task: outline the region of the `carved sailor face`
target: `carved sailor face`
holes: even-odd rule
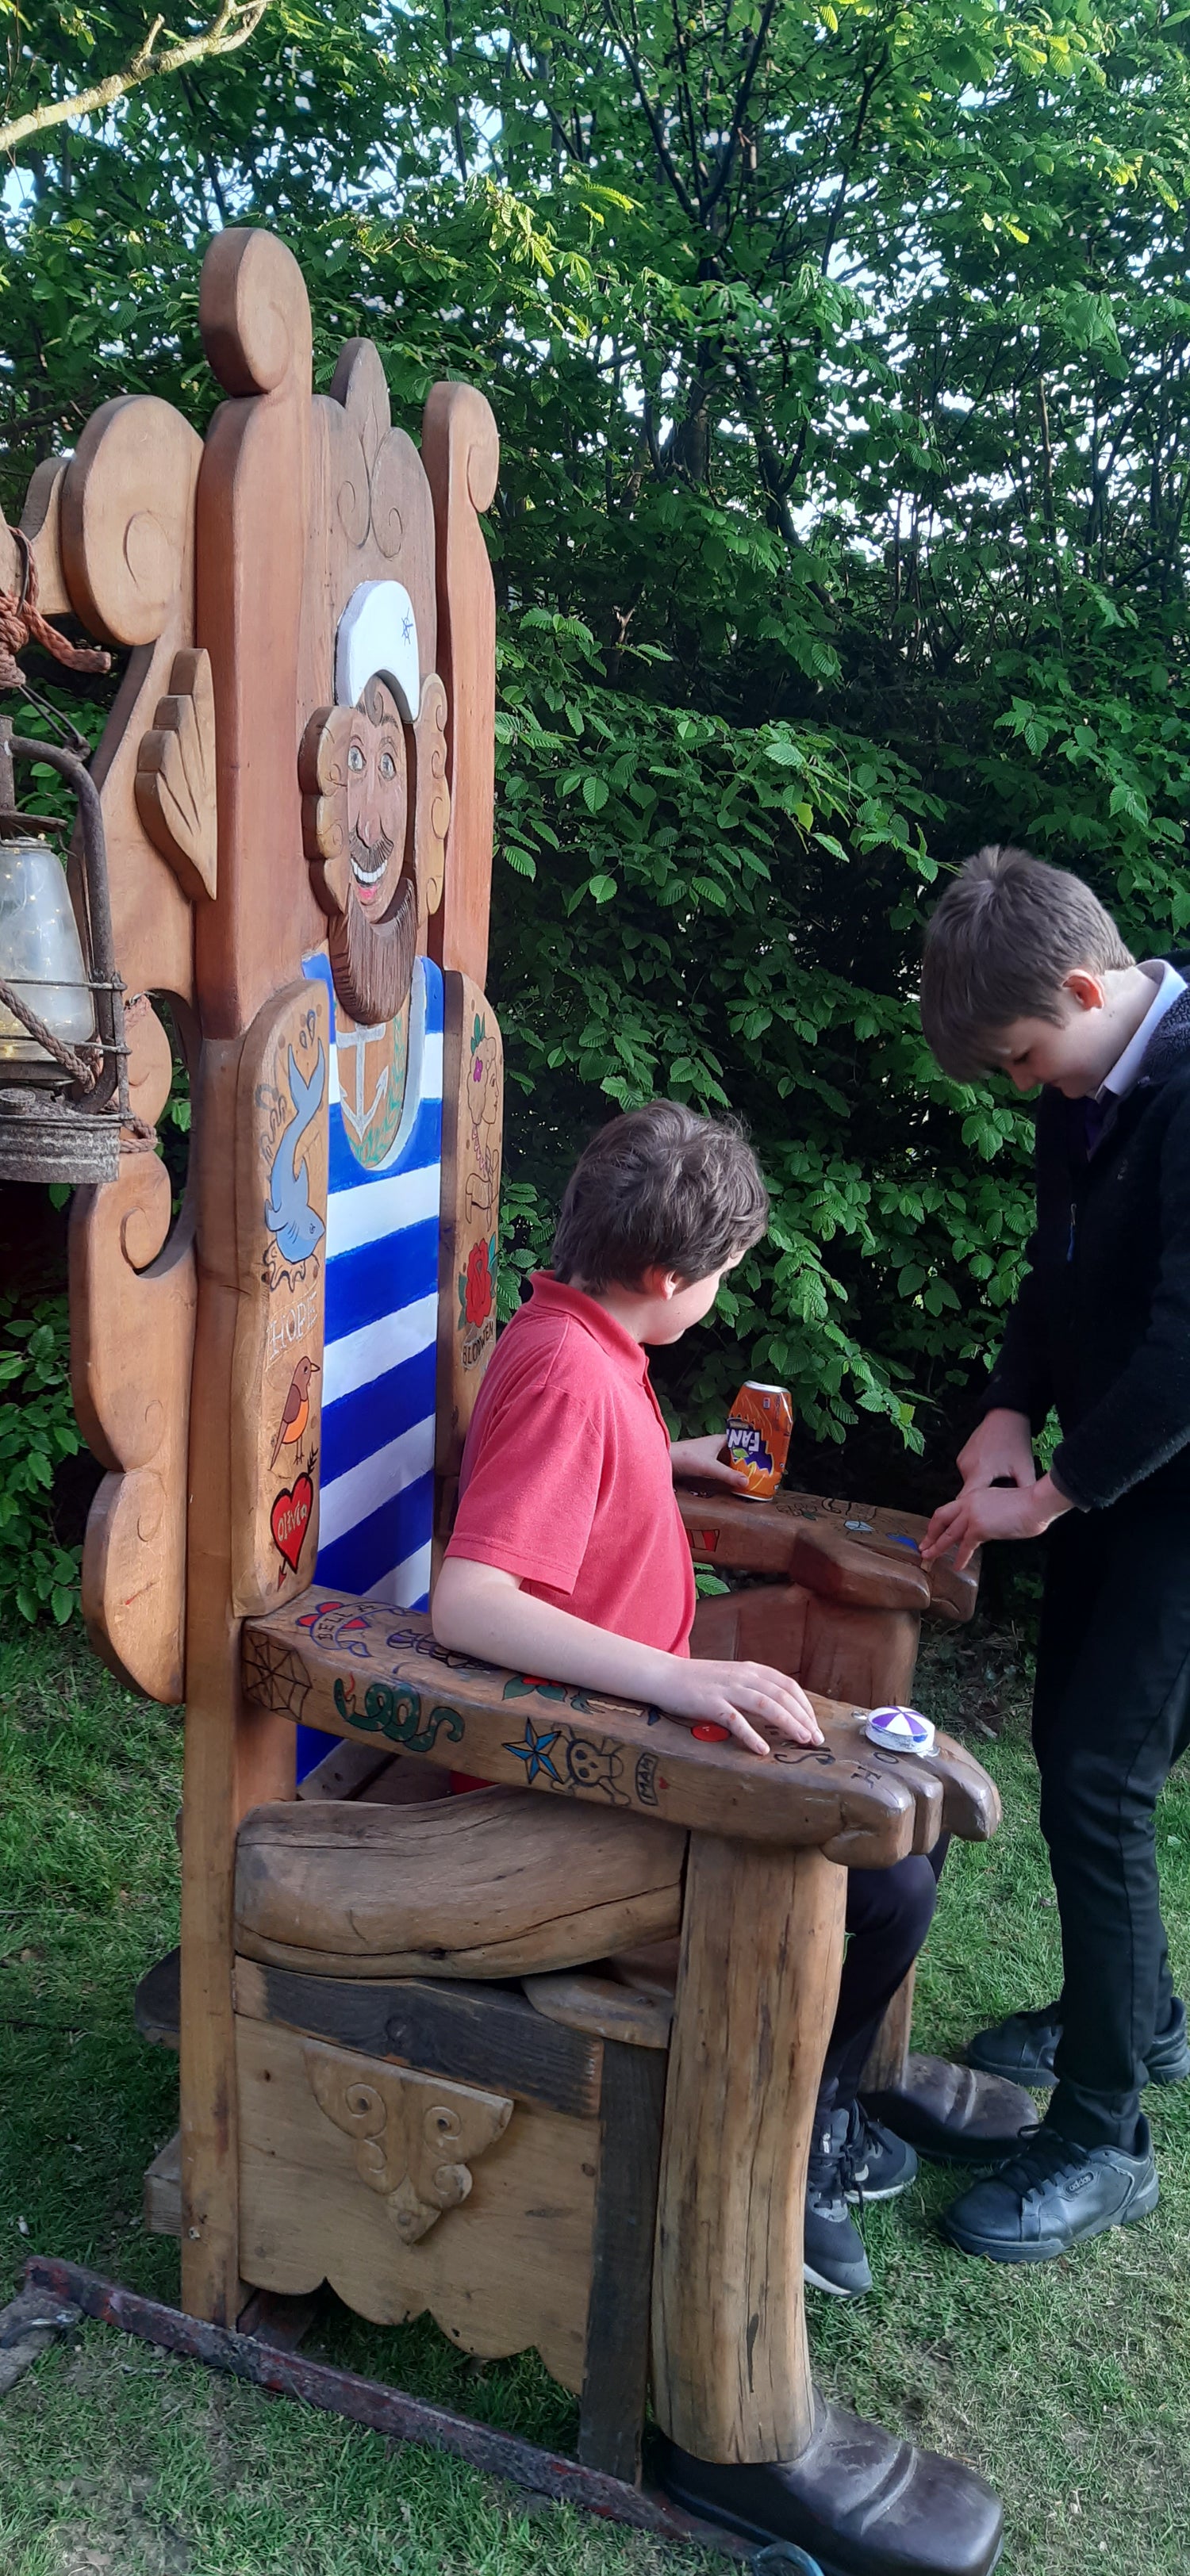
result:
[[[417,939],[419,913],[416,854],[407,852],[407,773],[404,728],[396,702],[386,682],[376,675],[366,682],[356,703],[322,710],[312,719],[302,745],[303,831],[316,895],[331,924],[330,947],[336,992],[355,1021],[374,1026],[395,1017],[408,997]]]
[[[346,823],[347,851],[355,895],[373,921],[382,919],[396,889],[403,865],[407,809],[405,748],[401,721],[394,701],[384,682],[375,678],[368,685],[359,704],[344,712],[351,720],[346,756]]]

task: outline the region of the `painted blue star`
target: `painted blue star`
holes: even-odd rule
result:
[[[551,1780],[560,1785],[560,1777],[549,1757],[549,1749],[558,1739],[559,1730],[538,1734],[534,1731],[531,1720],[527,1720],[523,1743],[506,1743],[503,1747],[525,1763],[527,1781],[532,1783],[540,1770]]]

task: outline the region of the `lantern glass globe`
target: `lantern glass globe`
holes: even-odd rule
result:
[[[95,1038],[96,1020],[79,933],[63,867],[48,844],[34,836],[0,840],[0,975],[61,1041],[76,1048]],[[63,1069],[0,1002],[0,1080],[64,1082]]]

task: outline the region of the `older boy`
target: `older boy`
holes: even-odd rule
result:
[[[671,1444],[648,1375],[645,1344],[671,1344],[710,1311],[721,1279],[766,1230],[768,1193],[739,1129],[663,1101],[611,1121],[588,1146],[567,1186],[553,1260],[499,1341],[479,1396],[465,1451],[457,1519],[433,1597],[434,1634],[446,1645],[541,1675],[650,1702],[676,1716],[723,1726],[763,1759],[771,1752],[759,1724],[800,1742],[822,1742],[810,1700],[788,1674],[756,1663],[690,1659],[695,1593],[690,1551],[673,1492],[673,1474],[743,1483],[719,1462],[720,1437]],[[806,2211],[807,2277],[838,2296],[863,2295],[872,2281],[848,2198],[887,2198],[906,2187],[917,2169],[913,2150],[861,2115],[855,2096],[871,2036],[929,1929],[936,1884],[929,1860],[918,1855],[886,1871],[849,1873],[848,1950],[820,2100]]]
[[[956,2245],[1001,2261],[1042,2261],[1155,2207],[1159,2189],[1140,2086],[1190,2072],[1183,2006],[1174,1995],[1161,1916],[1154,1842],[1154,1803],[1172,1764],[1190,1740],[1190,991],[1168,960],[1135,961],[1110,917],[1079,879],[1002,846],[969,859],[932,917],[920,994],[923,1026],[939,1062],[959,1080],[999,1066],[1022,1093],[1041,1083],[1036,1132],[1037,1220],[1026,1273],[985,1398],[984,1418],[959,1457],[963,1491],[933,1517],[923,1557],[955,1547],[962,1566],[980,1539],[1050,1535],[1033,1708],[1042,1813],[1063,1933],[1062,2000],[1018,2015],[973,2043],[973,2061],[1031,2085],[1057,2084],[1043,2124],[1017,2159],[963,2196],[943,2223]],[[1054,1406],[1063,1432],[1048,1473],[1037,1476],[1031,1442]]]

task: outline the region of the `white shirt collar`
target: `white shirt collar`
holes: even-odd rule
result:
[[[1151,959],[1141,961],[1141,968],[1156,985],[1155,997],[1149,1010],[1133,1037],[1107,1075],[1095,1096],[1102,1101],[1106,1094],[1123,1099],[1135,1085],[1141,1072],[1144,1059],[1157,1028],[1180,994],[1187,989],[1185,980],[1166,960]]]

